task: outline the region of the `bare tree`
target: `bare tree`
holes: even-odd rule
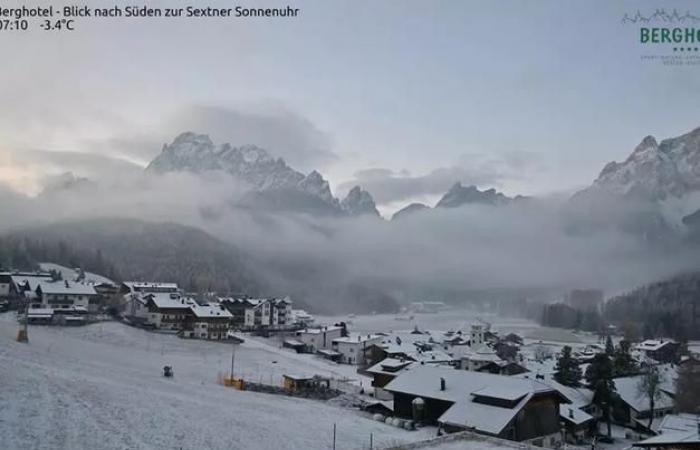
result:
[[[637,387],[640,394],[644,395],[649,400],[650,412],[648,428],[651,429],[654,413],[655,402],[661,398],[662,394],[661,387],[664,381],[663,375],[654,367],[651,367],[648,372],[643,375]]]

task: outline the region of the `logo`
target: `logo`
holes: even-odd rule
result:
[[[646,15],[638,11],[633,14],[625,13],[621,21],[623,25],[636,29],[636,40],[643,50],[642,59],[648,61],[670,66],[700,66],[700,15],[692,14],[688,11],[680,13],[676,10],[669,12],[664,9],[656,9],[652,14]]]

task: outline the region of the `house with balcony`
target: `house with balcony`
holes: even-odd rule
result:
[[[218,301],[232,314],[232,323],[234,328],[244,330],[279,329],[291,328],[293,326],[292,311],[292,302],[289,297],[281,298],[261,298],[237,297],[235,298],[222,298]]]
[[[35,291],[36,296],[30,304],[30,308],[70,309],[76,307],[84,308],[86,311],[98,300],[99,296],[93,285],[75,282],[63,281],[42,281],[37,284]]]
[[[180,335],[181,337],[211,340],[223,340],[228,338],[228,333],[231,325],[232,315],[228,310],[218,303],[211,303],[204,305],[200,305],[193,301],[189,302],[192,313],[185,318]]]

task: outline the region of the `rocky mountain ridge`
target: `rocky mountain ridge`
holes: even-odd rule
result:
[[[249,185],[252,192],[245,200],[246,206],[252,207],[261,206],[274,209],[283,208],[308,212],[321,212],[325,214],[348,215],[352,216],[366,214],[379,215],[371,195],[357,186],[352,189],[346,198],[341,201],[332,194],[329,183],[320,173],[315,170],[306,175],[293,169],[281,158],[273,158],[265,149],[252,145],[246,145],[235,147],[228,143],[215,145],[208,135],[185,132],[176,137],[172,144],[165,144],[160,154],[147,166],[146,171],[156,173],[179,172],[185,171],[199,174],[211,171],[222,171]]]

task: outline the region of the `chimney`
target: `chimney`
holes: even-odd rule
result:
[[[569,418],[573,419],[574,417],[574,412],[572,408],[569,408],[568,410],[568,414]]]
[[[68,288],[69,286],[69,284],[67,280],[65,280],[64,283],[65,283],[65,287]]]
[[[445,379],[442,376],[440,379],[440,389],[441,391],[445,391],[446,385]]]
[[[361,337],[359,334],[357,339],[359,343],[361,341]]]

